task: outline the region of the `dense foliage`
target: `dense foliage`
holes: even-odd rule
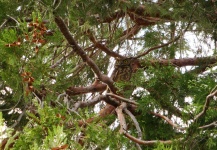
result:
[[[217,149],[217,132],[216,128],[217,120],[217,103],[216,98],[217,92],[216,79],[217,9],[217,2],[213,0],[142,0],[76,0],[72,1],[66,0],[0,0],[0,128],[0,143],[1,149],[41,150],[86,149],[175,149]],[[3,129],[3,125],[8,127]]]

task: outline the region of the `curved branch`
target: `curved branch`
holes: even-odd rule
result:
[[[194,121],[196,121],[203,115],[204,115],[209,107],[209,105],[211,98],[212,98],[217,94],[217,90],[215,90],[215,91],[211,93],[206,97],[206,101],[204,105],[203,109],[200,113],[195,116]]]
[[[142,138],[142,131],[136,118],[127,108],[124,108],[125,113],[128,115],[129,115],[133,122],[137,130],[139,140],[140,139]]]
[[[157,49],[160,48],[170,45],[170,44],[175,42],[176,41],[181,37],[182,37],[187,30],[190,26],[191,22],[191,19],[193,15],[194,11],[193,11],[189,19],[189,22],[184,30],[182,31],[181,32],[177,37],[168,42],[167,43],[156,46],[149,49],[145,52],[135,57],[136,58],[142,57],[142,56],[146,55],[152,51]]]
[[[167,117],[162,115],[158,113],[153,112],[149,112],[152,114],[163,119],[169,123],[171,125],[176,128],[180,130],[185,130],[185,128],[181,127],[178,125],[174,123],[168,118]]]
[[[128,133],[123,134],[132,141],[139,144],[146,145],[153,145],[158,143],[167,144],[172,144],[173,141],[171,140],[165,140],[167,141],[159,140],[153,140],[149,141],[141,140],[137,138],[136,138]],[[179,140],[181,140],[180,138]]]

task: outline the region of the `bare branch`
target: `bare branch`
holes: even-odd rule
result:
[[[200,113],[195,116],[194,121],[196,121],[203,115],[204,115],[209,107],[210,100],[217,94],[217,90],[216,90],[211,93],[206,97],[206,101],[204,105],[203,109]]]
[[[123,32],[123,36],[121,37],[119,41],[122,41],[126,39],[130,38],[139,32],[141,28],[142,27],[136,24],[134,26],[128,29]]]
[[[92,92],[92,93],[95,92],[101,92],[105,90],[106,90],[107,86],[108,85],[100,83],[95,85],[93,83],[92,85],[85,87],[69,87],[66,91],[67,94],[71,96],[76,95],[84,94]]]
[[[127,99],[112,93],[106,93],[107,96],[111,96],[120,100],[124,102],[130,103],[136,105],[138,105],[138,103],[133,100]]]
[[[4,21],[0,26],[0,31],[2,29],[9,20],[10,19],[5,19]]]
[[[155,60],[151,60],[147,62],[148,61],[140,61],[140,62],[144,68],[145,65],[145,67],[150,66],[156,66],[160,65],[167,66],[172,65],[176,67],[193,66],[203,66],[205,65],[207,67],[216,63],[217,61],[217,57],[197,57],[193,58],[189,58],[175,59],[165,59]]]
[[[93,106],[98,103],[104,99],[106,99],[106,96],[102,95],[100,95],[95,97],[91,100],[87,101],[82,102],[84,101],[79,101],[75,103],[73,108],[72,109],[76,111],[79,109],[77,108],[82,108],[86,107]]]
[[[21,120],[24,115],[26,111],[25,109],[24,109],[21,114],[20,114],[18,118],[13,125],[10,126],[10,128],[13,128],[17,126]]]
[[[128,133],[125,133],[124,135],[131,140],[136,143],[144,145],[153,145],[157,143],[168,144],[172,144],[173,141],[171,140],[161,141],[163,140],[153,140],[149,141],[141,140],[137,138],[136,138]],[[180,138],[179,141],[181,140]]]
[[[21,102],[23,95],[21,95],[18,101],[15,105],[10,108],[6,109],[0,109],[0,111],[8,111],[13,109],[16,108],[17,105]]]
[[[216,127],[217,125],[217,121],[215,121],[211,123],[197,128],[202,129],[208,128],[213,126]]]
[[[175,42],[176,41],[181,37],[182,37],[189,27],[190,27],[191,23],[191,19],[193,15],[194,11],[192,11],[192,13],[189,19],[189,22],[184,30],[182,31],[181,32],[177,37],[168,42],[167,43],[156,46],[149,49],[145,52],[135,57],[136,58],[138,58],[146,55],[152,51],[157,49],[160,48],[170,45],[170,44]]]
[[[138,134],[138,139],[142,139],[142,132],[138,122],[134,115],[125,107],[124,109],[123,107],[124,112],[128,115],[129,115],[133,122],[137,130]],[[136,142],[137,149],[142,150],[139,144],[137,143]]]
[[[185,128],[181,127],[178,125],[174,123],[168,118],[167,117],[162,115],[158,113],[152,112],[150,112],[150,113],[163,119],[169,123],[171,125],[176,128],[180,130],[185,130]]]
[[[123,102],[120,106],[115,109],[116,112],[119,120],[120,126],[120,132],[121,134],[125,134],[127,130],[127,127],[125,118],[123,113],[123,109],[126,108],[126,103]]]

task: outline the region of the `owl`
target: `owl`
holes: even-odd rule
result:
[[[132,75],[132,73],[136,72],[136,71],[140,66],[139,61],[137,59],[133,58],[129,57],[131,58],[126,58],[117,60],[115,66],[114,74],[113,77],[113,81],[117,82],[118,81],[129,81]]]

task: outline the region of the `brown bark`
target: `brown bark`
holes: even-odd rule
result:
[[[66,90],[66,94],[68,94],[70,96],[78,95],[83,94],[89,93],[102,92],[105,90],[106,90],[107,86],[108,85],[100,83],[95,85],[93,83],[92,85],[85,87],[70,87]]]
[[[141,61],[141,63],[143,67],[154,66],[167,66],[171,65],[176,67],[193,66],[198,66],[211,65],[216,63],[217,61],[217,57],[196,57],[194,58],[189,58],[173,59],[167,59],[153,60],[145,61]]]

